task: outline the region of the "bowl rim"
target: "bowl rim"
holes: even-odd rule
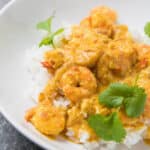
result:
[[[46,149],[58,150],[55,146],[51,145],[46,145],[45,142],[44,142],[41,140],[37,138],[25,128],[23,127],[12,118],[7,112],[4,107],[0,105],[0,112],[9,123],[20,133],[25,137],[31,141],[36,144],[40,147]],[[11,0],[5,4],[0,10],[0,17],[4,15],[4,14],[11,6],[16,4],[19,0]]]
[[[9,113],[8,114],[6,109],[5,111],[5,109],[1,104],[0,107],[0,112],[11,125],[20,133],[25,137],[31,141],[32,142],[36,144],[42,148],[49,150],[51,149],[52,150],[57,150],[59,149],[52,144],[46,144],[42,139],[41,137],[41,139],[36,137],[35,135],[26,128],[22,126],[21,125],[19,122],[15,121],[15,119],[13,119],[13,118]],[[6,12],[10,9],[12,5],[14,5],[18,2],[20,1],[18,0],[10,0],[9,2],[4,5],[5,6],[1,8],[0,11],[0,20],[1,18],[5,13]]]

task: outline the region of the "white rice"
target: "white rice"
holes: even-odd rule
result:
[[[36,102],[37,102],[39,93],[42,91],[47,82],[50,77],[50,75],[48,74],[46,69],[42,67],[41,61],[42,63],[43,59],[43,55],[45,52],[46,51],[50,49],[51,48],[45,47],[40,48],[36,46],[32,46],[34,47],[26,51],[26,67],[29,74],[30,83],[31,83],[28,94],[30,96],[28,97],[32,99]]]
[[[62,97],[59,98],[53,101],[54,106],[59,107],[66,107],[70,105],[70,101],[66,99],[65,99]]]
[[[52,48],[48,46],[44,46],[40,48],[38,47],[38,43],[37,46],[33,46],[33,47],[27,50],[26,51],[26,55],[25,59],[26,64],[25,64],[29,75],[30,83],[29,91],[27,92],[28,98],[34,100],[34,102],[37,102],[38,100],[38,96],[41,91],[42,91],[45,86],[47,82],[51,77],[48,73],[46,69],[42,67],[42,66],[41,62],[43,61],[43,57],[45,52],[51,50]],[[68,26],[67,29],[65,26],[65,29],[63,33],[59,35],[55,36],[54,41],[55,45],[59,46],[60,44],[61,46],[61,40],[62,38],[69,39],[71,32],[71,27]],[[53,103],[57,105],[67,107],[65,106],[69,105],[69,104],[68,100],[66,100],[62,101],[62,99],[58,99]]]
[[[27,70],[28,70],[30,77],[32,90],[31,88],[29,95],[36,103],[38,99],[38,94],[42,91],[45,85],[50,78],[50,76],[47,72],[47,70],[42,67],[41,63],[43,60],[43,55],[45,52],[46,51],[51,49],[48,47],[44,47],[40,48],[36,46],[32,46],[34,47],[28,50],[27,49],[26,62]],[[88,140],[90,137],[90,136],[87,131],[81,130],[80,129],[79,138],[79,142],[83,143],[84,147],[88,150],[116,150],[118,145],[120,145],[114,142],[107,142],[100,140],[102,141],[96,142],[88,142]],[[142,140],[146,127],[143,127],[143,128],[135,132],[131,132],[130,130],[127,131],[127,135],[121,145],[123,145],[126,146],[126,150],[127,149],[138,143],[141,139]],[[141,42],[148,43],[146,44],[150,43],[150,39],[146,36],[135,30],[132,30],[131,32],[136,41]],[[69,27],[70,28],[66,28],[64,33],[55,37],[54,40],[55,45],[61,46],[61,39],[65,37],[67,40],[69,37],[71,32],[71,28]],[[70,101],[63,98],[59,98],[59,99],[54,100],[53,104],[57,107],[65,107],[69,106],[70,102]],[[74,136],[74,132],[70,127],[66,133],[66,136],[73,140],[77,140]]]
[[[83,130],[79,130],[79,135],[80,139],[78,140],[82,143],[85,143],[89,140],[90,136],[87,132]]]
[[[79,142],[79,140],[75,138],[75,134],[73,130],[70,128],[68,128],[66,134],[67,138],[68,136],[70,140],[74,141]]]
[[[127,130],[127,134],[125,138],[121,144],[119,144],[115,142],[111,141],[107,142],[102,140],[95,142],[90,142],[87,140],[91,137],[90,136],[88,132],[81,129],[80,131],[79,129],[79,142],[82,143],[87,150],[117,150],[115,149],[119,150],[120,147],[124,147],[125,149],[129,149],[136,144],[142,140],[144,136],[145,132],[147,128],[146,126],[145,126],[140,129],[136,131],[134,131],[134,132],[128,129]],[[75,135],[74,131],[72,130],[74,129],[68,128],[68,132],[67,130],[66,135],[71,139],[75,139],[74,135]]]
[[[129,148],[130,148],[134,145],[138,143],[140,141],[141,141],[147,128],[146,126],[145,126],[140,129],[140,130],[132,132],[133,131],[127,130],[127,134],[125,140],[124,138],[123,144],[124,144]]]
[[[74,137],[74,135],[75,135],[73,130],[70,128],[68,128],[66,134],[66,136],[71,137],[69,138]]]

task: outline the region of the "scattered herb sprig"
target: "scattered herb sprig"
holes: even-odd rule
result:
[[[110,84],[110,86],[104,91],[100,94],[99,98],[99,102],[102,104],[103,104],[108,107],[124,107],[126,112],[127,116],[132,117],[138,117],[143,113],[146,100],[146,96],[145,91],[144,89],[137,86],[128,86],[127,84],[117,83],[112,83],[114,84]]]
[[[54,32],[53,33],[51,27],[52,29],[52,21],[54,17],[54,15],[50,17],[44,21],[41,22],[37,24],[37,29],[43,30],[47,32],[47,35],[43,38],[39,44],[39,48],[40,47],[44,45],[52,45],[50,46],[55,47],[54,41],[54,37],[57,35],[61,34],[64,30],[64,28],[61,28],[57,30]]]
[[[138,79],[136,79],[135,84],[134,86],[130,86],[126,84],[120,83],[114,83],[109,85],[107,89],[102,92],[99,96],[99,102],[107,107],[112,108],[117,108],[124,107],[127,116],[132,117],[138,117],[143,113],[145,105],[146,100],[146,96],[145,91],[144,89],[137,86],[136,83]],[[119,118],[117,111],[105,116],[99,114],[93,115],[91,115],[88,119],[88,123],[89,125],[95,132],[99,137],[107,141],[110,141],[121,142],[126,135],[126,131],[120,119]]]
[[[98,136],[107,141],[110,141],[121,142],[126,135],[126,132],[124,128],[120,119],[119,118],[117,113],[115,112],[112,113],[112,114],[105,116],[99,114],[93,115],[88,118],[88,122],[90,126],[91,127],[92,127],[94,131],[95,131]]]

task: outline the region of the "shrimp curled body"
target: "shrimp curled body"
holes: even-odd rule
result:
[[[63,109],[55,107],[52,105],[51,105],[49,100],[45,101],[42,101],[44,102],[40,103],[35,107],[31,109],[27,112],[25,117],[27,121],[31,121],[36,128],[42,133],[46,135],[52,135],[54,136],[59,134],[64,130],[65,124],[65,113]]]
[[[72,66],[63,73],[61,78],[60,81],[60,87],[61,87],[63,91],[65,96],[70,100],[73,102],[75,102],[92,95],[92,94],[96,92],[97,85],[96,80],[96,79],[92,73],[88,68],[80,66],[75,65],[73,66]]]

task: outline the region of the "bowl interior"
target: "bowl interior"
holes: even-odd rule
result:
[[[135,1],[127,0],[124,1],[120,0],[68,0],[43,0],[45,1],[37,0],[32,0],[28,1],[24,0],[16,0],[8,7],[4,11],[0,13],[0,66],[1,70],[0,75],[0,107],[2,112],[11,123],[25,135],[35,142],[47,149],[55,149],[68,150],[70,149],[83,150],[82,146],[67,142],[61,139],[57,141],[53,141],[48,139],[36,131],[32,126],[27,124],[24,120],[24,112],[35,103],[26,98],[26,94],[30,83],[24,66],[25,60],[25,51],[34,45],[37,44],[41,37],[41,35],[36,29],[36,23],[50,16],[55,9],[56,15],[54,26],[54,28],[60,26],[62,22],[66,22],[71,24],[78,23],[83,17],[87,16],[91,8],[101,5],[106,5],[111,7],[115,9],[118,13],[119,19],[121,23],[126,23],[131,27],[139,30],[143,30],[144,24],[150,19],[149,12],[150,1],[146,0],[138,1],[140,0],[133,0]],[[143,144],[139,144],[134,149],[139,150],[143,148]],[[149,148],[145,146],[144,148],[148,150]]]

